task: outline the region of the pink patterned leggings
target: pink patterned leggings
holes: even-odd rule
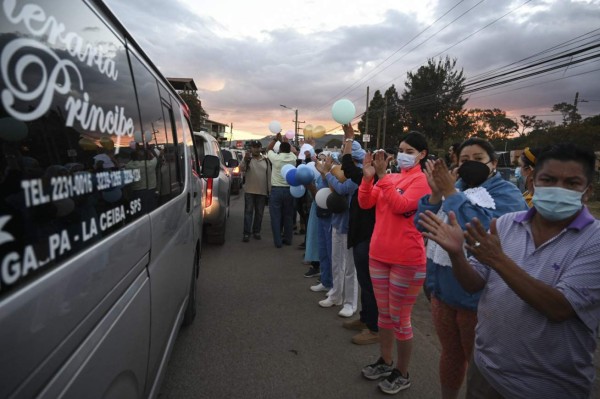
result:
[[[413,336],[411,321],[411,314],[413,306],[422,287],[425,276],[425,265],[413,266],[398,265],[386,263],[370,258],[369,263],[369,269],[379,313],[378,326],[385,329],[393,329],[395,338],[400,341],[410,340]]]

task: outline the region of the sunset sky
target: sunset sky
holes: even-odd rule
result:
[[[105,0],[166,77],[192,77],[199,89],[199,97],[211,120],[233,125],[233,139],[267,136],[269,122],[279,120],[284,130],[293,129],[294,111],[281,108],[280,103],[299,111],[299,120],[335,131],[340,127],[331,117],[331,106],[337,99],[346,98],[354,102],[358,115],[365,110],[367,85],[372,95],[376,90],[384,91],[393,84],[400,94],[403,90],[407,71],[414,71],[432,57],[451,56],[469,79],[509,65],[562,44],[567,46],[544,53],[551,54],[585,44],[600,44],[600,1],[560,0],[556,1],[426,0],[365,0],[289,1],[257,0],[250,2],[235,0]],[[561,102],[574,103],[575,92],[579,92],[579,111],[584,117],[600,114],[600,57],[544,74],[468,95],[467,108],[501,108],[516,118],[521,114],[538,115],[540,119],[560,120],[560,114],[551,113],[552,105]],[[588,55],[600,54],[597,48]]]

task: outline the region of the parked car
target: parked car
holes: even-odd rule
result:
[[[221,149],[221,152],[225,161],[228,165],[232,180],[231,185],[231,193],[235,195],[239,194],[242,186],[242,174],[241,170],[239,166],[239,162],[237,157],[233,150],[227,149]],[[231,161],[235,161],[235,167],[234,165]]]
[[[4,66],[0,78],[0,140],[2,177],[0,181],[0,339],[2,350],[0,357],[0,398],[156,398],[180,325],[193,322],[196,311],[196,289],[202,237],[203,178],[216,177],[219,158],[205,155],[200,168],[190,126],[187,106],[113,13],[100,0],[4,1],[0,13],[0,52]]]
[[[219,147],[219,144],[215,137],[206,132],[194,132],[194,139],[198,153],[199,163],[207,155],[215,156],[219,158],[219,172],[218,177],[205,179],[207,188],[204,199],[204,236],[209,243],[221,245],[225,243],[225,236],[227,220],[229,216],[230,199],[232,187],[232,179],[230,169],[238,165],[237,159],[225,159]]]

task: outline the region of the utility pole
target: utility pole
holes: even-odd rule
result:
[[[295,122],[294,120],[295,126],[295,142],[297,146],[299,141],[298,132],[298,109],[295,109]]]
[[[365,124],[365,130],[363,134],[369,134],[369,86],[367,86],[366,105],[366,109],[365,113],[366,117]],[[365,150],[367,147],[367,142],[364,141],[364,138],[363,141],[363,145]]]
[[[382,146],[381,148],[385,149],[386,135],[387,115],[387,96],[384,96],[384,103],[383,122],[383,129]]]
[[[577,112],[578,100],[579,96],[579,92],[576,92],[574,103],[573,111],[572,111],[570,124],[573,124],[575,120]]]
[[[380,147],[380,133],[382,117],[380,115],[378,118],[377,130],[376,147],[375,149],[379,149]]]

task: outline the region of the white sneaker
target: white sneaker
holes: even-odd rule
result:
[[[322,284],[320,282],[319,284],[311,286],[310,289],[311,291],[316,292],[322,292],[330,290]]]
[[[347,304],[343,306],[343,307],[338,313],[339,316],[344,317],[350,317],[354,315],[355,311],[354,311],[352,306],[348,304]]]
[[[322,307],[326,308],[334,306],[338,306],[342,304],[342,301],[334,301],[329,297],[325,299],[320,301],[319,300],[319,305]]]

